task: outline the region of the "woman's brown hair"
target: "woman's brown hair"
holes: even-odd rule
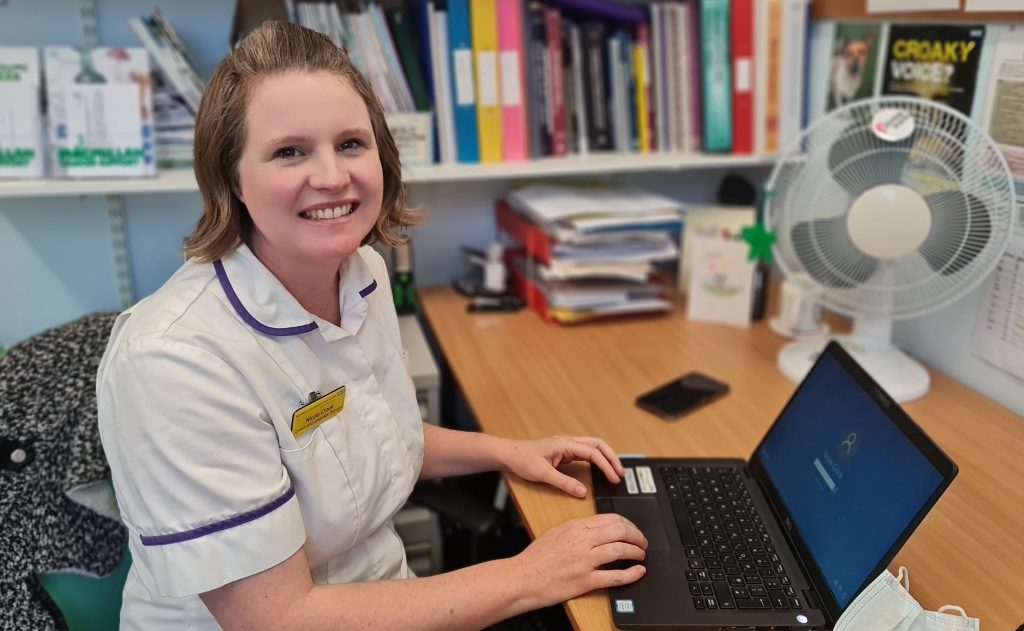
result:
[[[339,48],[325,35],[290,22],[268,21],[247,34],[218,65],[206,87],[196,118],[194,153],[194,169],[203,204],[202,214],[185,245],[185,256],[207,263],[219,259],[250,238],[253,226],[246,207],[235,195],[239,161],[245,140],[247,106],[254,87],[267,76],[288,71],[325,72],[344,78],[361,97],[368,110],[383,172],[383,195],[381,211],[377,222],[363,244],[379,241],[392,247],[406,241],[396,230],[418,222],[418,215],[407,207],[398,149],[387,126],[382,105],[366,80],[352,63],[346,51]]]

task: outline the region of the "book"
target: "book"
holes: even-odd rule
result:
[[[448,22],[449,62],[452,107],[455,126],[456,152],[457,161],[461,163],[479,163],[480,157],[476,112],[477,106],[474,65],[468,0],[448,0],[446,13]]]
[[[477,99],[477,127],[480,161],[484,163],[502,162],[502,130],[501,121],[502,115],[499,91],[499,74],[497,56],[497,31],[496,0],[469,0],[470,27],[474,60],[475,80]]]
[[[551,141],[551,156],[563,156],[568,154],[567,112],[564,64],[563,66],[562,23],[561,15],[558,10],[549,7],[544,10],[545,36],[547,55],[547,70],[546,81],[548,123]]]
[[[430,111],[430,97],[422,68],[416,52],[420,48],[414,30],[410,24],[406,9],[402,8],[388,10],[385,14],[398,55],[402,70],[406,78],[417,111]],[[426,56],[425,60],[431,59]]]
[[[730,152],[733,146],[732,127],[730,49],[730,13],[729,0],[701,0],[700,13],[701,58],[703,98],[702,116],[704,128],[703,147],[706,152]]]
[[[524,98],[525,87],[522,22],[522,0],[496,0],[497,14],[499,60],[503,139],[503,157],[505,161],[522,161],[528,157],[528,136]]]
[[[523,47],[525,58],[525,76],[526,112],[528,131],[530,158],[537,158],[551,155],[551,132],[548,111],[549,106],[547,85],[549,73],[545,16],[545,5],[535,0],[523,0]]]
[[[754,21],[755,13],[754,0],[731,0],[730,10],[731,30],[732,104],[733,152],[737,154],[751,154],[754,150],[754,54]]]
[[[44,48],[44,68],[49,109],[49,130],[51,173],[56,177],[153,176],[156,171],[150,71],[146,49],[113,47],[79,48],[57,46]]]
[[[40,177],[44,176],[45,154],[40,107],[40,94],[41,78],[38,48],[33,47],[0,47],[0,178],[13,177]]]
[[[944,103],[969,116],[972,108],[985,30],[984,25],[922,24],[891,24],[886,56],[882,93],[889,95],[908,95]]]
[[[591,151],[602,151],[611,149],[613,145],[611,126],[612,122],[608,105],[611,97],[611,87],[607,78],[609,74],[609,67],[605,46],[607,28],[604,22],[591,20],[581,24],[584,88],[586,95],[588,145]]]
[[[428,18],[431,23],[430,39],[433,52],[430,58],[433,66],[431,74],[434,85],[433,89],[436,133],[438,140],[438,158],[441,163],[452,163],[457,161],[459,151],[456,138],[455,117],[452,101],[452,82],[450,65],[447,11],[435,9],[433,2],[428,2]]]
[[[779,108],[779,139],[780,147],[783,151],[797,140],[802,129],[803,117],[805,64],[806,66],[807,31],[809,0],[783,0],[782,12],[781,73],[780,79],[783,87],[780,93]]]

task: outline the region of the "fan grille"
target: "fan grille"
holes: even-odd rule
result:
[[[885,97],[852,103],[816,121],[778,161],[768,181],[765,205],[765,223],[777,236],[775,256],[784,273],[818,292],[827,307],[850,316],[869,314],[905,319],[939,309],[969,291],[992,270],[1009,240],[1017,217],[1011,176],[1002,155],[988,136],[961,113],[944,105],[915,98]],[[855,199],[866,191],[882,184],[904,185],[924,197],[933,218],[927,236],[916,251],[896,259],[880,260],[862,253],[851,240],[846,229],[847,214]],[[905,111],[914,119],[914,130],[905,140],[884,140],[871,128],[875,114],[888,109]]]

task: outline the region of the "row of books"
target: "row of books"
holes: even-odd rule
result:
[[[505,252],[513,290],[547,320],[570,324],[613,315],[660,312],[671,308],[672,278],[678,263],[678,242],[683,223],[685,209],[679,201],[636,188],[533,185],[512,190],[496,203],[496,224],[508,243]]]
[[[155,175],[158,164],[191,164],[195,114],[204,86],[175,34],[157,10],[150,17],[132,20],[132,28],[146,47],[111,47],[77,48],[65,46],[47,46],[40,50],[34,47],[0,47],[0,177],[118,177]],[[157,62],[160,73],[151,74],[150,56]],[[43,91],[47,107],[45,113],[40,105]]]
[[[609,0],[404,0],[403,7],[387,11],[387,31],[381,7],[373,4],[346,16],[333,2],[297,3],[293,9],[299,21],[328,34],[347,47],[374,85],[387,109],[432,108],[436,123],[436,160],[443,163],[499,162],[600,151],[631,152],[720,152],[771,154],[796,137],[804,122],[805,53],[808,29],[808,0],[673,0],[625,6]],[[356,35],[377,34],[379,49],[362,46]]]

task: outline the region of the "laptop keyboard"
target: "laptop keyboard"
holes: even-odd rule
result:
[[[696,609],[802,609],[803,605],[745,486],[742,470],[734,467],[663,467],[661,471],[662,482],[670,501],[686,558],[687,568],[685,572],[688,592]]]

